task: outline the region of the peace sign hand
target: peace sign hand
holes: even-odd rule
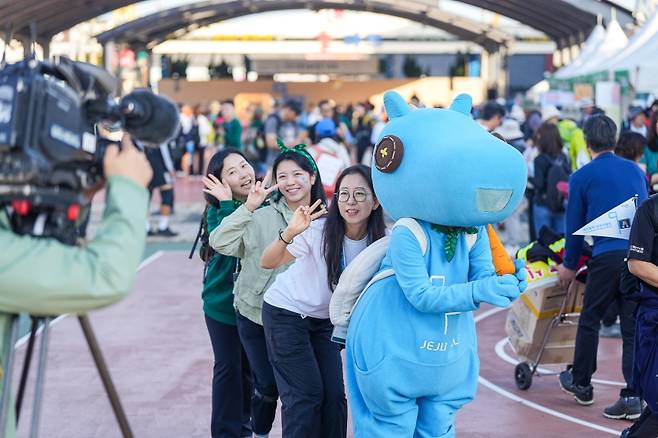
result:
[[[321,200],[318,200],[310,206],[301,206],[296,209],[287,227],[287,235],[292,238],[304,232],[310,225],[312,221],[328,213],[324,205],[321,205]],[[311,213],[319,207],[321,207],[319,211]]]
[[[209,194],[213,196],[219,201],[227,201],[232,200],[233,195],[231,190],[228,184],[221,182],[215,175],[209,174],[206,178],[204,175],[203,179],[204,188],[203,192]]]
[[[263,182],[257,181],[251,188],[249,194],[245,203],[245,207],[252,212],[256,210],[265,200],[270,193],[278,189],[278,185],[276,184],[266,189]]]

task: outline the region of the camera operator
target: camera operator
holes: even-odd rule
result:
[[[147,214],[148,192],[146,188],[152,176],[152,171],[144,155],[135,148],[127,134],[122,141],[122,150],[115,144],[108,146],[102,163],[107,180],[106,206],[101,225],[92,241],[85,248],[65,245],[55,240],[16,235],[10,230],[6,215],[0,212],[0,313],[11,314],[24,312],[41,315],[54,315],[66,313],[81,313],[119,301],[130,289],[143,253],[145,241],[144,224]]]
[[[152,171],[144,155],[136,149],[128,135],[123,135],[121,151],[116,143],[108,146],[103,162],[104,173],[107,179],[106,206],[102,221],[94,239],[83,247],[68,246],[54,239],[38,238],[12,233],[5,211],[0,211],[0,303],[0,332],[6,333],[10,321],[9,314],[28,313],[38,315],[55,315],[67,313],[82,313],[117,302],[129,292],[144,250],[145,239],[144,224],[147,214],[148,192],[146,188],[152,176]],[[9,420],[5,436],[12,436],[13,420]]]
[[[628,268],[631,273],[640,280],[636,318],[636,329],[634,353],[633,383],[639,395],[647,404],[640,417],[633,426],[624,430],[621,436],[625,438],[652,438],[658,436],[658,381],[656,377],[658,373],[658,339],[656,335],[658,331],[658,195],[654,195],[641,204],[636,212],[630,235],[630,245],[628,255]]]

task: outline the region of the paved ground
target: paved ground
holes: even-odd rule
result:
[[[184,252],[157,252],[141,270],[133,294],[119,304],[92,314],[91,319],[106,356],[136,437],[154,438],[209,437],[210,391],[212,355],[201,309],[200,291],[201,265],[196,260],[188,261]],[[596,384],[596,404],[582,409],[559,390],[555,377],[538,377],[528,391],[517,391],[513,379],[513,367],[495,347],[504,339],[504,311],[484,309],[477,315],[482,367],[479,391],[476,401],[461,411],[456,418],[459,436],[476,437],[590,437],[611,436],[629,423],[603,419],[600,413],[604,406],[615,399],[618,387],[613,384]],[[120,436],[109,406],[75,318],[66,318],[53,325],[41,426],[43,436],[55,438],[111,438]],[[599,355],[600,359],[598,379],[621,381],[618,365],[620,354],[619,340],[603,340]],[[281,436],[278,419],[271,437]],[[29,418],[30,396],[26,402],[25,419]],[[512,351],[506,346],[501,352],[513,357]],[[21,436],[28,436],[22,423]]]
[[[146,438],[209,438],[210,392],[212,353],[201,309],[201,264],[198,258],[187,260],[187,250],[194,235],[202,203],[198,194],[199,182],[186,182],[178,193],[176,230],[183,233],[174,242],[151,238],[133,293],[121,303],[94,313],[90,316],[128,415],[135,436]],[[600,382],[595,384],[595,404],[589,407],[581,407],[559,390],[555,376],[536,378],[528,391],[517,391],[513,380],[514,352],[506,345],[504,330],[505,311],[486,307],[477,313],[481,375],[477,399],[457,414],[458,435],[464,437],[590,437],[615,436],[630,423],[604,419],[601,414],[602,408],[615,400],[622,379],[619,367],[621,353],[619,340],[603,340],[599,349],[599,370],[595,376]],[[76,319],[69,317],[59,321],[53,326],[48,361],[40,436],[52,438],[115,438],[120,434]],[[19,436],[27,437],[32,397],[31,391],[27,396]],[[271,437],[281,437],[278,416]],[[25,353],[23,345],[19,350],[19,359]]]

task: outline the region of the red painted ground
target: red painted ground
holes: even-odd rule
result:
[[[136,437],[157,438],[209,437],[210,393],[212,354],[201,310],[201,265],[196,261],[189,261],[183,252],[165,253],[141,271],[133,293],[124,302],[92,314],[91,319],[106,356]],[[53,326],[40,436],[52,438],[112,438],[120,436],[118,429],[75,318],[67,318]],[[614,435],[561,419],[522,404],[481,385],[476,400],[457,415],[458,437],[597,437]],[[611,429],[619,431],[631,423],[604,419],[601,414],[603,408],[616,399],[618,388],[596,384],[594,406],[581,408],[558,388],[556,376],[536,378],[528,391],[516,391],[513,379],[513,366],[501,360],[494,351],[495,344],[504,337],[504,311],[478,322],[482,377],[506,391],[553,410]],[[597,378],[622,381],[619,367],[620,341],[602,340]],[[26,408],[19,436],[27,436],[31,391],[25,403]],[[271,437],[280,437],[278,418]]]

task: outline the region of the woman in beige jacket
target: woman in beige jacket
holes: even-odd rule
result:
[[[238,332],[252,371],[254,389],[252,406],[262,411],[252,413],[252,423],[254,418],[268,419],[261,424],[251,424],[257,438],[267,436],[275,416],[278,393],[273,372],[268,358],[261,316],[263,296],[278,274],[288,268],[289,264],[273,269],[260,268],[260,258],[265,248],[274,240],[280,237],[280,233],[287,225],[297,207],[311,204],[318,200],[326,202],[321,180],[315,162],[303,147],[298,146],[292,149],[282,148],[282,152],[273,163],[272,175],[278,189],[268,204],[260,208],[271,188],[266,190],[259,182],[253,187],[246,202],[230,215],[210,234],[209,241],[214,250],[221,254],[240,258],[241,268],[234,287],[234,300]]]

